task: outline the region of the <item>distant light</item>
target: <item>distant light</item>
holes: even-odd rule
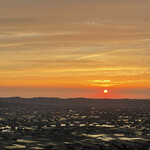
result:
[[[105,88],[104,93],[107,94],[108,92],[107,88],[106,90]]]

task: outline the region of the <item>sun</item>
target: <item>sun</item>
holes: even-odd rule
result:
[[[104,94],[107,94],[109,92],[106,88],[104,91]]]

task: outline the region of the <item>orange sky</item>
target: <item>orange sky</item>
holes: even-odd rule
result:
[[[9,0],[0,0],[0,96],[20,96],[27,97],[40,96],[71,97],[124,98],[150,98],[150,12],[150,0],[132,0],[128,1],[120,0],[56,0]],[[103,89],[109,89],[109,94],[103,94]]]

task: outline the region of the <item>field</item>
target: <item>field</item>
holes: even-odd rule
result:
[[[78,98],[70,99],[48,98],[23,98],[16,97],[12,98],[0,98],[0,150],[10,149],[21,150],[19,149],[35,150],[33,149],[62,150],[150,150],[150,100],[144,100],[118,99],[114,100],[108,99],[92,99]]]

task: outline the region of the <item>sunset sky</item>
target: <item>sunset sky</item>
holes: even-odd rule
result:
[[[150,98],[150,0],[0,0],[0,97],[14,96],[31,97],[37,96],[60,97],[69,97],[124,98]],[[109,90],[109,94],[103,94],[104,88]]]

